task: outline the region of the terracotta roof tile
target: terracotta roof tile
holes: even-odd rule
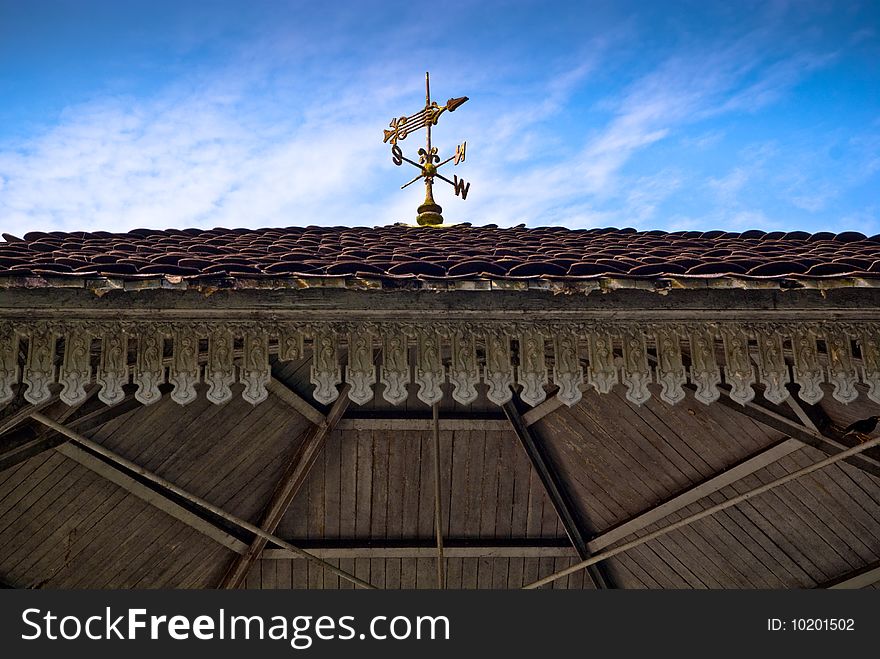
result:
[[[720,276],[789,277],[880,276],[880,235],[868,237],[857,231],[808,233],[802,232],[647,231],[611,228],[572,230],[562,227],[533,228],[459,225],[437,229],[395,225],[382,227],[299,227],[256,229],[137,229],[127,233],[93,232],[28,232],[22,239],[5,233],[0,246],[0,271],[6,274],[51,273],[75,277],[101,274],[121,278],[146,275],[268,277],[300,275],[429,278],[499,277],[555,279],[586,278],[601,276],[652,278],[667,276]]]

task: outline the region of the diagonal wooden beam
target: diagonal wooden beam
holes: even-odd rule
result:
[[[628,542],[594,555],[587,559],[524,586],[523,589],[534,589],[629,550],[699,521],[738,504],[826,467],[880,445],[880,437],[876,437],[863,444],[850,448],[774,480],[759,487],[748,491],[682,519]]]
[[[846,574],[818,587],[828,589],[860,589],[874,584],[880,582],[880,560],[867,566]]]
[[[348,395],[349,385],[345,383],[326,417],[312,427],[290,460],[263,513],[259,527],[269,533],[273,534],[293,499],[300,490],[323,448],[327,435],[334,429],[350,403]],[[248,572],[267,544],[267,538],[258,535],[244,554],[234,557],[218,587],[228,589],[237,588],[242,584]]]
[[[69,408],[55,420],[80,433],[85,433],[133,410],[142,406],[134,397],[134,393],[130,393],[122,401],[110,407],[103,406],[89,413],[76,418],[70,418],[86,401],[79,406]],[[0,453],[0,471],[8,469],[41,453],[54,448],[69,441],[67,437],[50,429],[45,429],[35,437],[31,438],[26,434],[23,442]],[[171,385],[160,385],[160,391],[163,396],[168,394],[171,389]],[[28,429],[22,429],[16,432],[33,432]]]
[[[836,437],[828,430],[821,432],[814,426],[810,428],[801,422],[793,420],[764,403],[752,401],[743,405],[729,398],[726,388],[721,388],[724,393],[717,402],[758,422],[815,448],[830,456],[838,454],[860,443],[854,438]],[[846,458],[845,462],[879,478],[880,478],[880,460],[870,454],[858,453]]]
[[[268,391],[273,394],[308,419],[312,424],[317,425],[321,424],[325,418],[324,414],[309,402],[273,376],[271,377],[267,386]]]
[[[246,544],[203,518],[172,500],[160,492],[146,485],[89,452],[72,443],[68,442],[54,448],[57,452],[87,468],[170,516],[198,531],[220,544],[238,553],[245,550]]]
[[[536,438],[512,401],[507,401],[502,408],[537,474],[579,557],[582,561],[590,558],[591,552],[588,547],[585,531],[576,518],[572,504],[557,474],[551,466],[543,446]],[[603,565],[591,565],[588,571],[597,588],[613,588],[614,584]]]
[[[373,585],[276,536],[253,524],[236,516],[164,478],[121,456],[100,444],[91,440],[36,411],[33,415],[33,419],[65,435],[72,440],[73,444],[66,444],[59,448],[75,445],[104,458],[115,465],[113,469],[126,471],[157,486],[162,492],[182,498],[198,507],[227,521],[238,527],[263,538],[318,565],[328,571],[363,588],[376,589]]]
[[[58,401],[58,395],[54,394],[44,401],[38,404],[27,404],[17,411],[0,421],[0,437],[30,419],[32,413],[40,411]]]
[[[738,463],[657,505],[650,508],[630,519],[613,527],[588,541],[587,548],[594,553],[611,545],[619,540],[663,519],[689,505],[734,483],[803,447],[799,440],[789,438],[778,442]]]
[[[820,434],[830,440],[848,448],[860,444],[859,440],[854,436],[845,434],[844,430],[834,422],[820,404],[808,404],[796,397],[796,385],[792,390],[792,394],[785,401],[805,427]],[[872,449],[864,452],[863,456],[867,459],[871,459],[880,464],[880,450]]]

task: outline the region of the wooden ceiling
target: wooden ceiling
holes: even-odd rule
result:
[[[879,411],[865,396],[845,407],[826,395],[819,405],[774,406],[758,396],[751,407],[697,403],[689,389],[686,401],[673,407],[655,397],[640,407],[626,400],[621,386],[607,396],[588,391],[574,408],[561,407],[552,400],[519,416],[560,491],[548,496],[546,476],[508,418],[482,396],[471,405],[460,405],[447,396],[440,410],[441,495],[447,588],[518,588],[579,561],[566,528],[573,522],[590,554],[618,545],[822,459],[841,438],[839,428]],[[22,400],[4,410],[0,423],[0,580],[17,588],[218,587],[256,536],[230,519],[259,525],[275,488],[329,410],[310,406],[309,361],[274,364],[270,399],[255,408],[236,395],[226,405],[213,405],[202,396],[183,408],[166,397],[156,405],[108,408],[50,404],[41,411],[129,461],[228,513],[225,519],[90,450],[52,433],[32,420],[14,426],[10,421],[28,409]],[[833,465],[602,562],[600,571],[582,570],[552,583],[554,588],[594,588],[596,578],[615,588],[783,588],[824,586],[865,574],[858,583],[880,578],[880,457],[873,448],[858,458]],[[380,588],[433,588],[437,586],[434,526],[433,439],[429,408],[414,398],[395,408],[378,395],[365,406],[350,405],[324,442],[273,534]],[[243,586],[250,588],[347,588],[353,584],[271,542],[247,571]],[[559,505],[569,506],[570,523],[560,515]]]

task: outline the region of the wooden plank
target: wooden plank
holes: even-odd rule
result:
[[[783,486],[803,476],[844,460],[849,457],[880,445],[880,436],[867,441],[862,444],[835,455],[827,457],[807,467],[778,478],[759,487],[726,500],[722,503],[702,510],[674,523],[663,527],[634,540],[617,546],[573,565],[565,570],[548,576],[526,585],[524,589],[532,589],[540,587],[567,575],[572,571],[583,569],[606,558],[625,552],[634,547],[646,543],[690,525],[749,499]]]
[[[320,455],[328,432],[332,431],[348,406],[350,401],[347,394],[350,385],[342,386],[339,397],[324,420],[313,428],[289,463],[285,473],[275,490],[265,510],[259,526],[269,533],[273,533]],[[253,564],[267,544],[266,538],[259,536],[252,541],[246,553],[234,560],[220,586],[224,588],[236,588],[241,584]]]
[[[465,484],[466,500],[466,510],[464,531],[464,537],[471,538],[479,538],[480,530],[480,520],[482,508],[481,486],[483,477],[485,451],[479,433],[469,431],[464,434],[464,445],[467,452],[467,468]],[[474,560],[462,560],[462,566],[461,587],[465,589],[476,589],[478,585],[478,562]]]
[[[371,433],[373,448],[373,459],[371,497],[371,511],[369,536],[376,539],[387,538],[389,475],[389,452],[390,442],[386,439],[379,437],[377,433]],[[380,588],[386,588],[386,561],[382,558],[371,559],[370,574],[370,582]]]
[[[532,432],[526,425],[513,402],[509,401],[501,407],[510,422],[543,486],[555,511],[581,560],[586,560],[590,556],[585,533],[576,517],[568,495],[548,459],[544,449],[536,440]],[[608,588],[613,587],[609,577],[600,566],[589,571],[597,587]]]
[[[482,504],[480,514],[480,538],[490,538],[496,536],[496,518],[499,495],[498,490],[500,450],[500,437],[498,433],[485,433],[480,442],[484,451],[481,497]],[[489,557],[483,557],[478,562],[478,589],[491,589],[493,582],[493,573],[496,561]]]
[[[661,414],[659,410],[652,418],[665,436],[677,443],[680,436],[679,452],[704,476],[700,480],[705,480],[776,444],[771,440],[776,434],[746,417],[735,413],[722,406],[704,406],[688,398],[684,408],[696,410],[697,414]],[[748,543],[757,560],[766,567],[763,576],[772,581],[772,587],[810,586],[813,582],[793,558],[786,547],[791,544],[785,534],[767,521],[767,514],[778,517],[778,513],[762,498],[745,503],[736,509],[729,509],[720,520],[737,537]],[[717,588],[735,585],[737,577],[728,576],[731,570],[722,557],[726,549],[722,546],[708,554],[689,559],[688,563],[710,587]],[[718,504],[730,495],[720,490],[707,496],[708,504]],[[726,489],[737,493],[746,489],[742,481],[736,481]],[[695,540],[698,533],[685,533],[683,537]],[[753,441],[738,442],[743,435],[750,435]],[[714,571],[710,568],[710,562],[721,563]],[[758,571],[761,565],[755,565],[754,571]]]
[[[591,392],[581,404],[545,420],[548,431],[547,436],[567,438],[560,446],[566,447],[572,454],[568,461],[585,466],[569,475],[569,482],[584,489],[581,506],[585,508],[588,502],[593,512],[606,524],[611,520],[626,521],[637,510],[644,507],[646,501],[656,501],[655,490],[643,481],[641,471],[634,472],[632,458],[624,450],[617,450],[614,435],[623,432],[616,424],[617,406],[607,409],[601,407],[611,402],[600,398],[599,394]],[[672,588],[686,585],[666,562],[658,555],[655,545],[635,548],[633,556],[663,587]],[[673,555],[686,553],[686,549],[679,547],[679,538],[663,538],[659,543]]]
[[[388,445],[388,480],[387,491],[385,536],[387,540],[401,540],[404,536],[403,520],[406,464],[404,446],[397,444],[392,444],[390,435],[381,433],[376,433],[373,438]],[[385,562],[385,589],[399,589],[401,584],[401,560],[397,558],[387,558]]]
[[[59,415],[53,417],[59,422],[84,433],[98,426],[127,413],[132,407],[123,403],[110,407],[102,407],[89,413],[73,418],[85,404],[91,402],[93,395],[97,393],[97,385],[92,385],[87,393],[87,397],[79,404],[69,407],[64,407]],[[33,439],[0,453],[0,471],[10,468],[60,444],[69,441],[66,437],[47,428],[43,428]],[[38,411],[40,406],[31,405],[31,413]],[[136,407],[141,405],[132,398]]]
[[[335,566],[309,554],[275,535],[270,533],[259,527],[233,515],[206,500],[191,493],[117,454],[98,443],[76,433],[39,413],[35,413],[34,419],[47,426],[65,434],[76,442],[76,444],[102,456],[122,469],[129,471],[153,483],[160,488],[183,498],[196,506],[222,518],[241,528],[276,544],[280,547],[299,554],[361,587],[370,589],[374,588],[371,584],[339,569]]]
[[[530,426],[541,420],[548,415],[565,405],[555,394],[549,394],[547,399],[538,405],[524,412],[522,416],[526,426]],[[580,387],[583,392],[587,391],[589,385],[584,385]]]
[[[340,538],[341,520],[340,516],[341,506],[341,479],[343,478],[341,460],[340,431],[336,430],[327,437],[323,451],[324,462],[323,467],[324,476],[323,495],[323,526],[325,538]],[[338,589],[341,583],[337,576],[325,571],[323,589]]]
[[[357,489],[356,479],[357,469],[357,434],[353,432],[340,432],[340,460],[341,464],[340,487],[340,534],[344,537],[354,537],[356,530]],[[344,559],[339,561],[341,568],[351,573],[355,571],[355,559]],[[340,589],[348,589],[352,586],[347,582],[340,582]],[[297,569],[301,561],[293,563],[292,569]]]

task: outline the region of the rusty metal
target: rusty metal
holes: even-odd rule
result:
[[[467,96],[448,99],[444,106],[439,106],[436,102],[431,100],[429,73],[426,73],[426,99],[424,108],[412,115],[394,118],[389,122],[390,130],[385,128],[383,143],[391,143],[392,162],[399,167],[404,162],[419,168],[420,174],[400,187],[403,189],[423,178],[426,190],[425,199],[418,208],[417,223],[423,226],[435,226],[443,223],[442,208],[433,199],[433,180],[437,178],[453,186],[456,196],[466,199],[470,184],[454,175],[452,180],[438,173],[439,168],[452,161],[457,165],[465,160],[466,141],[456,147],[455,154],[441,162],[437,147],[432,146],[432,126],[436,125],[441,114],[446,111],[453,112],[468,100]],[[398,143],[406,138],[409,134],[423,128],[426,128],[426,147],[418,150],[418,162],[405,157]]]

